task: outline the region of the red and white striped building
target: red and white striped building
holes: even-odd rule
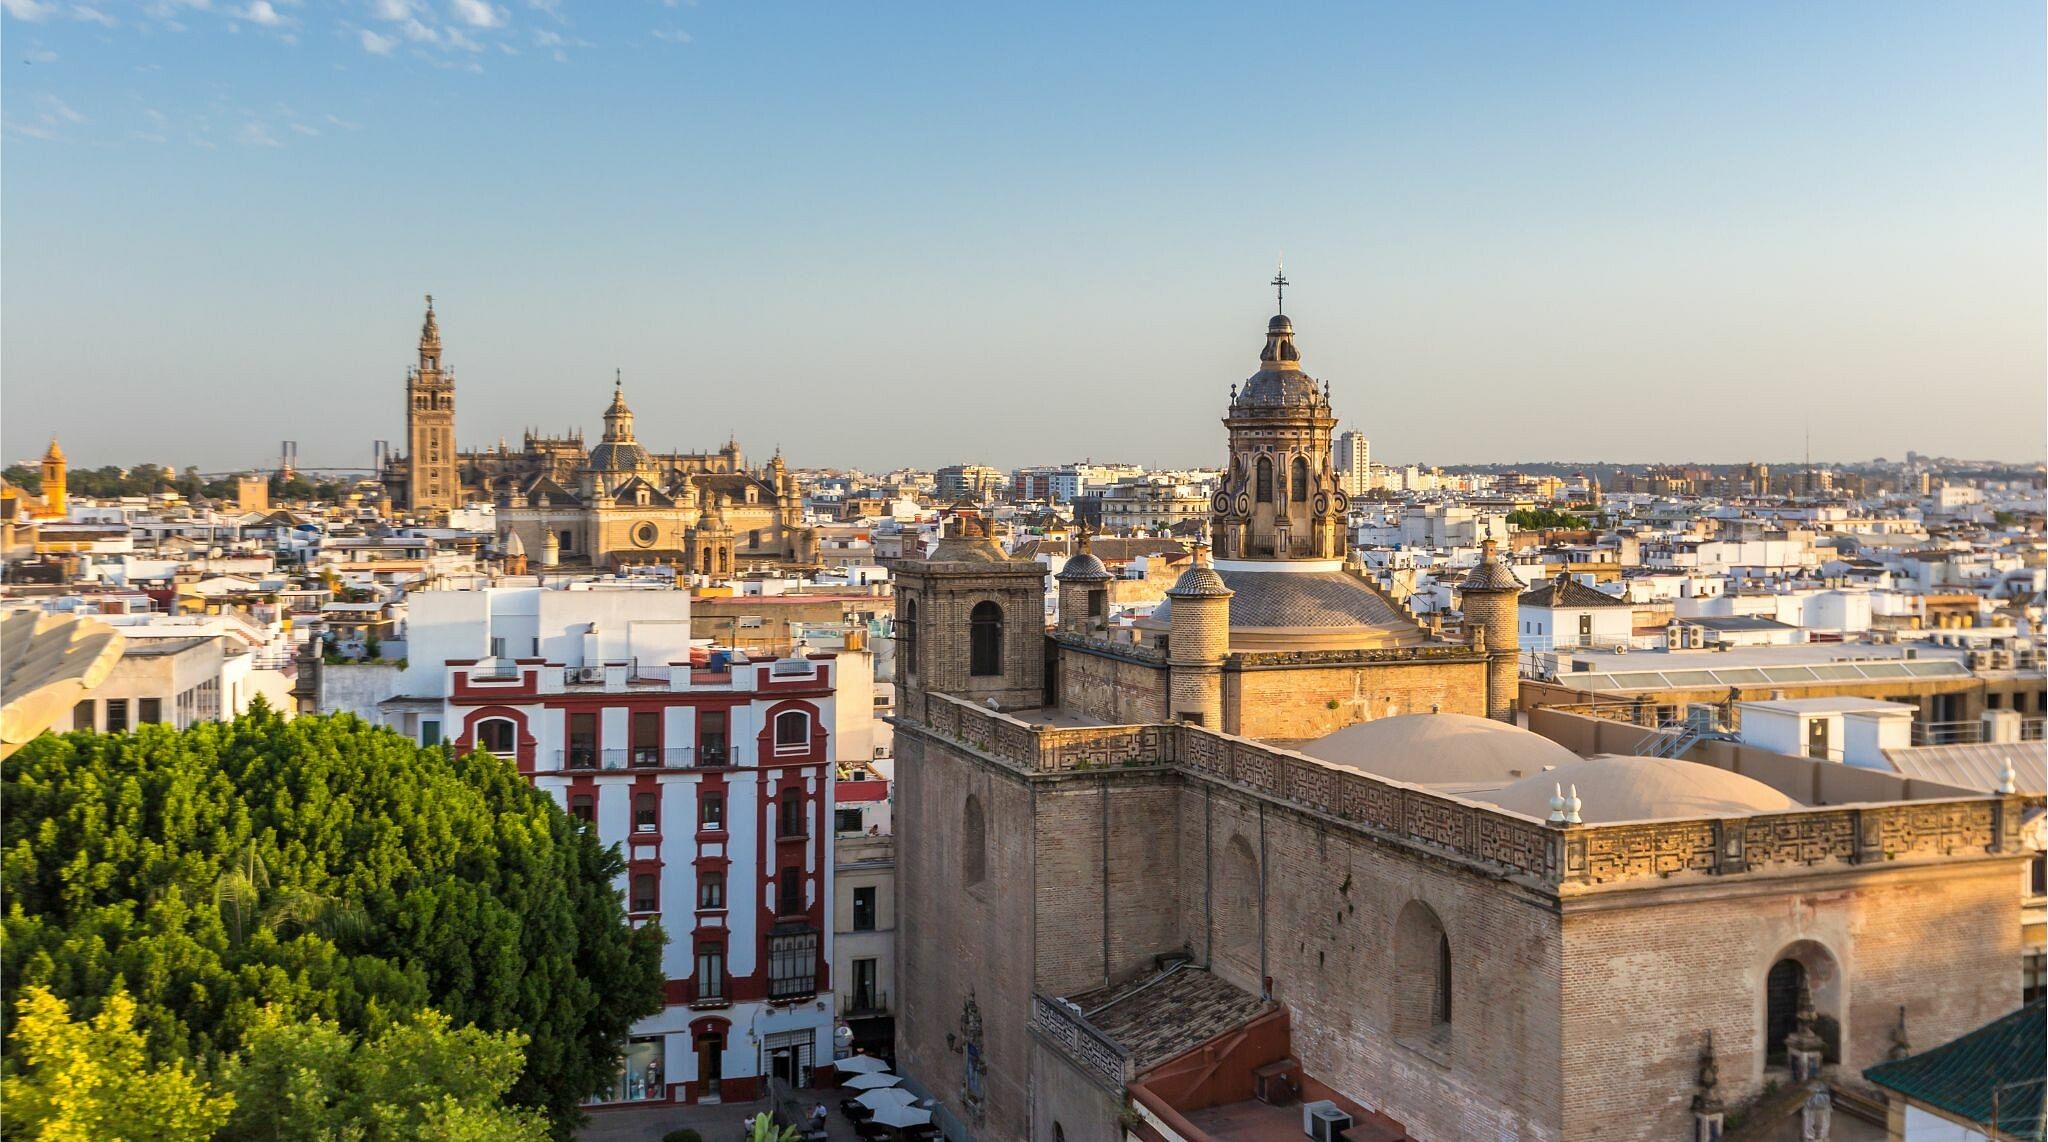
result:
[[[752,1098],[773,1073],[804,1086],[832,1058],[833,760],[842,729],[856,757],[871,753],[872,661],[863,649],[816,657],[734,663],[730,654],[691,647],[687,593],[599,579],[563,588],[515,587],[411,594],[407,663],[394,694],[375,703],[377,717],[427,743],[442,740],[511,757],[532,781],[622,849],[628,865],[621,887],[635,924],[659,920],[666,932],[667,1008],[636,1026],[618,1085],[595,1103]]]

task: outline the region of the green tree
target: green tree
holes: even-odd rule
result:
[[[7,466],[0,476],[9,484],[35,494],[41,494],[41,476],[39,467],[23,464]]]
[[[1519,509],[1509,513],[1506,519],[1513,528],[1526,531],[1547,530],[1584,530],[1587,526],[1587,521],[1581,517],[1550,508]]]
[[[2,1084],[8,1129],[48,1142],[93,1142],[124,1139],[207,1140],[226,1122],[235,1104],[232,1095],[217,1093],[181,1062],[153,1063],[147,1058],[144,1034],[136,1028],[136,1004],[119,988],[106,997],[98,1015],[85,1022],[74,1021],[69,1006],[43,986],[26,988],[16,1004],[17,1016],[9,1041],[12,1069]]]
[[[747,1142],[798,1142],[802,1135],[796,1128],[778,1125],[768,1113],[758,1113],[748,1122]]]
[[[431,1007],[461,1025],[526,1036],[525,1064],[508,1094],[510,1103],[542,1111],[564,1131],[579,1119],[578,1103],[611,1081],[630,1025],[662,1008],[659,927],[630,928],[615,883],[625,867],[616,848],[605,848],[506,763],[486,753],[455,758],[349,716],[284,719],[261,707],[230,723],[203,723],[181,732],[153,725],[128,735],[44,735],[0,764],[0,898],[6,901],[0,980],[10,1004],[29,986],[43,986],[89,1015],[124,984],[139,1007],[152,1058],[213,1068],[238,1051],[265,1005],[335,1022],[351,1035],[375,1034],[382,1021]]]
[[[445,1015],[423,1010],[363,1043],[328,1020],[291,1021],[277,1008],[266,1008],[246,1037],[245,1046],[223,1069],[222,1083],[235,1097],[235,1110],[222,1137],[239,1140],[460,1138],[486,1142],[538,1142],[549,1134],[544,1118],[506,1105],[503,1100],[522,1070],[524,1037],[516,1032],[488,1033],[473,1027],[453,1029]]]

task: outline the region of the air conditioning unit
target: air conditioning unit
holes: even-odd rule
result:
[[[1618,655],[1628,654],[1630,647],[1626,643],[1618,644],[1614,647],[1614,653]]]
[[[1344,1138],[1344,1133],[1353,1123],[1351,1116],[1337,1107],[1334,1102],[1325,1100],[1303,1103],[1303,1133],[1317,1142],[1337,1142]]]
[[[1965,658],[1967,668],[1972,671],[1976,671],[1988,669],[1990,656],[1987,651],[1967,651]]]
[[[583,666],[576,669],[576,678],[578,682],[596,682],[600,683],[604,681],[604,668],[600,666]]]
[[[1283,1106],[1292,1102],[1299,1096],[1299,1061],[1290,1057],[1259,1067],[1253,1072],[1254,1096],[1260,1102],[1277,1106]]]

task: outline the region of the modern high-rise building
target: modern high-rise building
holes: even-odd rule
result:
[[[1333,462],[1339,485],[1349,496],[1356,497],[1363,495],[1370,488],[1370,466],[1369,441],[1362,432],[1351,430],[1341,434],[1335,442]]]

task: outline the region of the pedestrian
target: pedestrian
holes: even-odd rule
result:
[[[814,1107],[811,1112],[812,1127],[813,1131],[821,1133],[825,1131],[826,1123],[829,1116],[828,1109],[821,1100]]]

